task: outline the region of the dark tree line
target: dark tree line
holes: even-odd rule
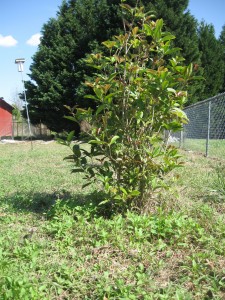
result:
[[[30,68],[30,81],[26,81],[27,99],[29,106],[30,116],[33,123],[41,121],[54,131],[58,132],[71,129],[75,125],[63,117],[69,113],[66,106],[75,107],[95,107],[95,103],[84,97],[86,93],[90,93],[84,85],[85,78],[91,77],[93,71],[86,66],[84,59],[89,53],[102,51],[101,43],[112,36],[120,33],[123,28],[122,18],[127,16],[121,15],[120,0],[64,0],[59,8],[56,18],[51,18],[47,23],[43,25],[41,42],[37,51],[33,57],[33,62]],[[202,22],[198,23],[188,10],[188,0],[142,0],[139,4],[144,6],[146,11],[154,12],[156,18],[164,18],[165,30],[170,32],[176,36],[174,42],[175,46],[180,48],[186,64],[193,63],[195,75],[203,75],[204,80],[189,84],[189,104],[205,99],[225,90],[225,25],[218,40],[215,36],[213,25]],[[137,0],[129,0],[125,2],[132,6],[136,5]],[[78,127],[74,129],[79,131]]]

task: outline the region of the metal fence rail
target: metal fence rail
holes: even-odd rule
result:
[[[204,153],[207,156],[213,156],[223,158],[225,159],[225,93],[223,93],[203,101],[199,102],[184,109],[185,113],[186,113],[189,120],[188,124],[184,125],[183,131],[178,134],[172,135],[175,141],[179,142],[179,146],[184,149],[196,151]]]

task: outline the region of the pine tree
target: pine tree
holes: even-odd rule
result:
[[[220,92],[225,92],[225,25],[223,25],[221,33],[220,32],[219,42],[221,46],[223,53],[223,63],[224,61],[223,65],[224,71],[223,69],[224,75],[224,77],[222,86]]]
[[[85,94],[89,93],[88,88],[83,84],[87,77],[91,77],[93,71],[86,66],[83,61],[88,53],[99,52],[102,48],[101,43],[122,31],[123,27],[122,16],[120,6],[121,0],[64,0],[55,18],[50,19],[43,27],[42,32],[42,38],[38,50],[33,57],[33,62],[30,68],[30,81],[26,82],[27,96],[29,104],[30,117],[32,122],[40,122],[40,120],[52,130],[57,132],[74,129],[78,131],[80,127],[73,128],[74,124],[62,117],[69,114],[66,105],[71,107],[78,106],[84,108],[90,106],[94,109],[95,103],[85,98]],[[154,0],[150,1],[146,0],[127,0],[126,3],[132,6],[139,4],[145,6],[145,11],[154,10],[157,18],[163,18],[167,30],[173,33],[176,37],[174,42],[174,46],[181,48],[182,55],[185,59],[185,64],[192,62],[199,66],[199,55],[196,31],[197,27],[196,19],[187,11],[188,0]],[[196,102],[196,86],[190,86],[189,90],[190,94],[189,102]]]
[[[33,62],[30,68],[30,81],[26,82],[27,96],[29,104],[30,117],[33,123],[41,121],[54,131],[59,132],[72,129],[79,131],[79,125],[75,129],[73,124],[63,117],[68,114],[67,106],[94,107],[94,103],[83,96],[90,91],[83,85],[86,76],[90,76],[92,71],[90,71],[83,61],[87,54],[99,49],[101,42],[109,38],[118,31],[118,28],[122,28],[122,20],[118,16],[115,6],[109,7],[106,0],[69,0],[62,3],[56,19],[52,18],[43,26],[41,43],[38,50],[33,57]]]
[[[210,97],[214,96],[220,92],[222,88],[224,79],[224,56],[223,49],[220,43],[215,36],[215,32],[214,28],[212,24],[206,24],[203,20],[200,24],[198,32],[199,38],[199,48],[201,52],[201,63],[204,70],[203,75],[205,79],[205,84],[204,89],[202,93],[202,100]]]

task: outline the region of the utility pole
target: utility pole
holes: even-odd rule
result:
[[[29,135],[31,142],[31,147],[33,150],[32,138],[31,125],[29,115],[27,100],[26,96],[25,85],[23,75],[23,65],[25,61],[25,59],[23,58],[17,58],[19,59],[15,59],[15,64],[17,64],[18,68],[18,72],[22,73],[21,74],[22,82],[23,86],[23,90],[25,105],[27,118],[29,131]]]

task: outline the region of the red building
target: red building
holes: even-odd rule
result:
[[[9,104],[2,98],[0,96],[0,139],[3,137],[11,136],[11,137],[13,136],[13,132],[12,113],[13,107]]]

